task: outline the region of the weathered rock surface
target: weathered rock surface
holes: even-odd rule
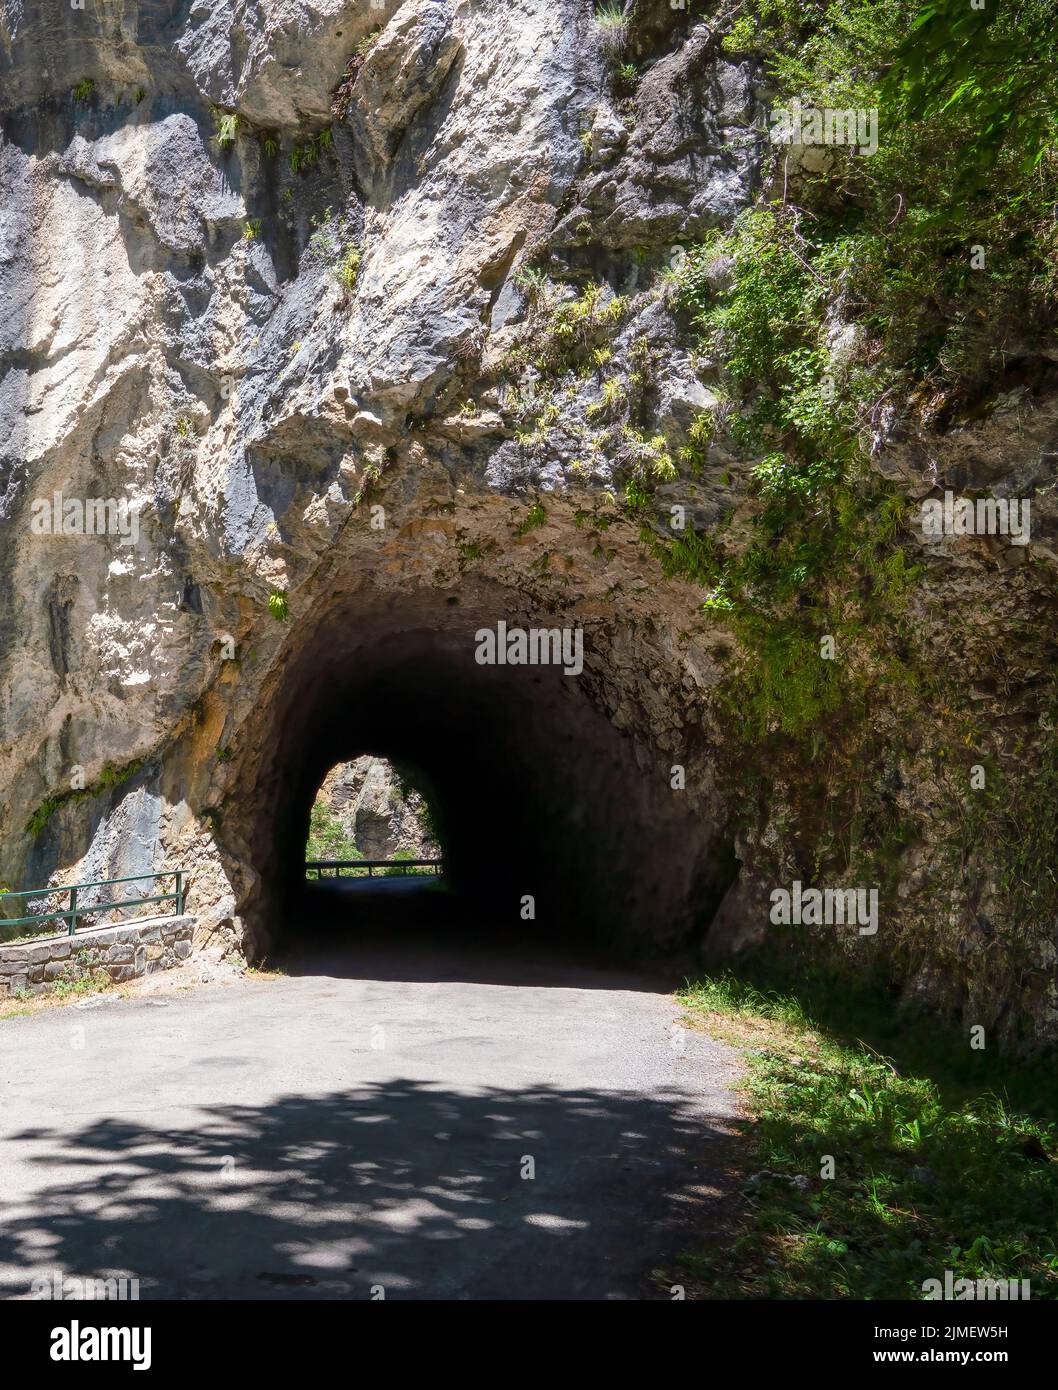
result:
[[[427,811],[422,795],[413,788],[402,786],[393,767],[384,760],[367,755],[348,763],[341,764],[330,770],[316,795],[338,819],[346,835],[365,859],[420,858],[438,857],[440,848],[429,832]]]

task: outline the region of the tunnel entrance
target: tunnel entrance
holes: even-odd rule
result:
[[[584,661],[576,673],[565,660],[534,664],[490,662],[482,634],[532,628],[513,592],[483,583],[447,593],[428,590],[394,596],[363,590],[317,613],[311,629],[297,632],[256,727],[258,743],[243,760],[221,838],[238,882],[243,865],[240,911],[249,958],[261,959],[305,925],[305,847],[324,822],[312,809],[330,771],[368,757],[414,773],[415,785],[429,806],[433,835],[444,856],[446,888],[464,916],[497,937],[592,941],[616,950],[665,950],[689,941],[708,924],[734,873],[730,837],[672,782],[672,756],[628,732],[629,711],[615,703],[615,646],[628,636],[601,623],[580,633]],[[649,682],[633,666],[627,673],[627,699],[649,699]]]

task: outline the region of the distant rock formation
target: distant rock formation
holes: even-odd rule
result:
[[[328,774],[317,795],[339,819],[348,838],[355,843],[357,851],[366,859],[391,859],[395,857],[430,858],[440,856],[440,848],[430,833],[427,806],[421,794],[403,784],[392,764],[383,759],[365,755],[353,761],[337,765]]]

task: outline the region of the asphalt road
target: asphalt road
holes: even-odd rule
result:
[[[719,1175],[733,1103],[734,1054],[699,1034],[678,1030],[678,1008],[657,982],[548,957],[408,941],[312,951],[292,960],[287,978],[239,980],[141,999],[97,997],[90,1008],[65,1007],[0,1022],[0,1295],[27,1298],[35,1276],[137,1277],[142,1298],[372,1298],[526,1299],[671,1297],[672,1255],[718,1225],[728,1200]]]

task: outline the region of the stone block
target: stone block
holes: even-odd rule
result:
[[[121,928],[115,930],[113,936],[108,933],[107,937],[108,941],[114,944],[134,944],[138,942],[140,938],[140,933],[135,928]]]

